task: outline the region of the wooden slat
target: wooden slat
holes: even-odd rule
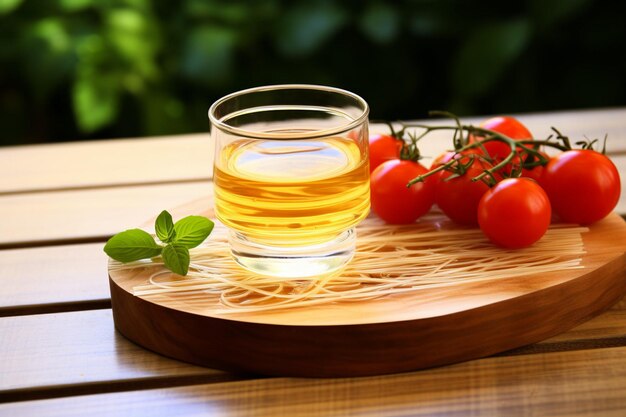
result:
[[[177,385],[182,378],[189,382],[197,382],[196,377],[233,377],[213,370],[197,367],[166,359],[141,348],[128,341],[115,331],[110,309],[77,312],[0,318],[0,377],[0,398],[17,399],[66,395],[74,390],[84,392],[104,392],[110,390],[106,385],[114,383],[121,389],[133,389],[141,381],[141,386]],[[619,340],[618,346],[626,346],[626,300],[622,300],[614,309],[566,333],[521,351],[505,353],[501,356],[520,355],[545,351],[570,350],[593,347],[607,347],[606,341]]]
[[[0,178],[5,179],[0,182],[0,194],[5,193],[70,188],[74,188],[189,180],[206,179],[212,175],[212,163],[213,147],[208,134],[113,140],[12,147],[0,149]]]
[[[574,341],[577,340],[604,339],[620,337],[626,337],[626,296],[605,313],[582,324],[569,331],[553,337],[543,342],[546,343],[554,343]]]
[[[86,190],[10,195],[0,197],[0,216],[3,220],[0,224],[0,248],[49,244],[57,242],[75,243],[76,240],[91,238],[102,242],[109,236],[125,229],[137,227],[156,215],[163,209],[169,209],[211,193],[211,182],[198,183],[124,187],[108,189]]]
[[[207,133],[201,134],[172,136],[153,138],[142,138],[10,147],[0,149],[0,178],[5,178],[0,183],[0,194],[70,188],[98,187],[131,184],[195,180],[209,178],[212,173],[213,146]],[[614,152],[626,152],[626,108],[587,110],[517,115],[537,137],[544,137],[551,133],[550,126],[556,126],[574,139],[582,139],[583,136],[604,138],[605,133],[609,135],[608,150]],[[424,141],[424,155],[433,157],[450,146],[449,135],[442,133],[433,141]],[[484,117],[464,118],[466,122],[479,123]],[[384,126],[372,124],[371,131],[385,131]]]
[[[34,416],[94,416],[117,415],[150,416],[224,415],[233,416],[335,416],[358,415],[383,416],[530,416],[598,416],[615,417],[626,415],[626,347],[618,348],[486,359],[425,371],[380,377],[324,380],[279,378],[139,391],[7,404],[0,406],[5,415]]]
[[[83,392],[99,392],[111,390],[111,384],[124,389],[141,388],[167,385],[167,380],[171,380],[169,384],[194,383],[217,379],[233,379],[232,375],[220,371],[194,366],[168,359],[145,350],[128,341],[115,331],[110,309],[89,311],[0,318],[0,401],[26,397],[66,395],[77,390]]]
[[[2,287],[0,294],[0,316],[60,311],[71,309],[80,309],[110,307],[110,301],[107,270],[107,257],[102,250],[103,243],[70,245],[0,251],[0,280]]]
[[[603,140],[607,134],[607,151],[614,153],[626,150],[626,108],[617,108],[588,111],[569,111],[550,113],[539,113],[519,115],[520,120],[528,127],[535,137],[543,138],[554,133],[551,129],[552,125],[571,138],[573,143],[586,138]]]

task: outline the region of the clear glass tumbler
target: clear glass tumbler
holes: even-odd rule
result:
[[[368,129],[368,105],[362,98],[350,92],[330,87],[307,85],[277,85],[249,89],[225,96],[213,104],[209,111],[212,138],[215,143],[214,180],[216,217],[230,230],[230,247],[235,260],[244,267],[256,273],[287,278],[310,277],[331,272],[340,268],[352,258],[355,248],[355,226],[367,216],[370,207]]]

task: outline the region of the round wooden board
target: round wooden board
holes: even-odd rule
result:
[[[593,225],[582,235],[586,252],[581,263],[585,268],[482,282],[456,285],[367,301],[324,305],[288,310],[220,315],[196,297],[181,297],[175,294],[164,294],[139,297],[133,295],[133,287],[146,282],[149,272],[143,269],[109,272],[113,314],[116,327],[123,335],[142,346],[169,357],[200,365],[232,371],[282,376],[333,377],[374,375],[409,371],[478,358],[540,341],[567,330],[607,309],[626,293],[626,223],[616,213]],[[181,207],[173,212],[175,218],[190,214],[212,215],[210,198],[206,198]]]

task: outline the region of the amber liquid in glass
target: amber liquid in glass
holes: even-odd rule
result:
[[[304,246],[327,242],[359,223],[369,213],[369,173],[368,158],[350,138],[330,137],[321,139],[299,140],[257,140],[240,139],[225,146],[217,157],[214,174],[216,209],[217,218],[228,227],[246,235],[248,239],[275,246]]]

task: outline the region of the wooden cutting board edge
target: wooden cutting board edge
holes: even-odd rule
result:
[[[626,243],[626,223],[618,216],[613,214],[600,226],[603,240],[612,235],[613,240],[606,242],[610,254],[600,265],[573,279],[515,297],[447,314],[417,319],[387,322],[332,325],[290,325],[248,322],[230,318],[206,316],[183,311],[136,297],[117,283],[115,276],[109,276],[114,319],[117,329],[128,338],[149,349],[167,356],[195,364],[233,371],[285,376],[334,377],[375,375],[408,371],[475,359],[543,340],[569,329],[609,308],[626,293],[626,255],[623,248]],[[204,199],[189,204],[182,212],[197,212],[208,201]],[[594,227],[584,239],[593,247]],[[589,257],[599,257],[597,253],[590,253]]]

